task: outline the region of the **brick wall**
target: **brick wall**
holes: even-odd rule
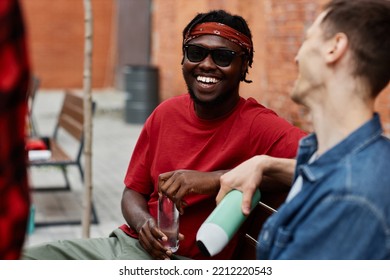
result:
[[[289,94],[296,78],[297,70],[294,62],[294,58],[300,46],[305,30],[312,22],[327,0],[197,0],[153,0],[152,9],[151,60],[153,65],[158,66],[160,71],[160,100],[186,92],[186,86],[181,75],[181,33],[186,24],[199,12],[206,12],[212,9],[223,9],[242,16],[247,20],[252,31],[255,51],[253,67],[249,71],[249,78],[254,82],[250,84],[241,83],[241,96],[247,97],[252,96],[265,105],[271,108],[291,122],[309,130],[311,129],[307,112],[293,103],[289,98]],[[81,0],[21,0],[29,34],[29,43],[34,73],[42,79],[42,88],[82,88],[83,51],[84,41],[83,5]],[[114,72],[116,64],[117,41],[115,37],[116,31],[116,0],[93,0],[94,24],[93,88],[114,87]],[[386,131],[390,136],[390,86],[379,97],[376,106],[382,117]]]
[[[34,73],[41,78],[41,88],[63,88],[67,87],[76,88],[82,88],[84,49],[84,14],[83,1],[79,0],[20,0],[22,5],[23,10],[28,33],[31,60]],[[93,86],[98,88],[111,86],[113,81],[114,43],[113,17],[115,12],[114,5],[114,0],[93,0],[94,25],[93,74]]]
[[[197,0],[196,2],[179,0],[154,0],[153,15],[153,35],[152,58],[153,64],[159,66],[161,79],[160,88],[160,95],[162,99],[177,95],[186,91],[186,87],[181,75],[181,33],[186,24],[199,12],[206,12],[212,9],[224,9],[232,13],[241,15],[247,20],[252,32],[255,52],[253,66],[248,77],[254,82],[250,84],[242,83],[240,90],[242,96],[246,97],[251,96],[263,104],[273,109],[279,114],[291,122],[310,131],[311,126],[308,114],[305,109],[296,105],[290,100],[289,95],[297,75],[297,71],[294,58],[301,44],[304,35],[304,31],[313,21],[326,0],[248,0],[244,1],[240,0],[219,1]],[[387,134],[390,135],[390,86],[380,96],[375,107],[381,114]]]

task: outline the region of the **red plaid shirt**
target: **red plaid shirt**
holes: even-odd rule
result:
[[[26,230],[30,199],[27,181],[25,144],[26,96],[29,80],[29,66],[25,40],[25,32],[18,0],[0,0],[0,7],[0,259],[18,259],[25,239]]]

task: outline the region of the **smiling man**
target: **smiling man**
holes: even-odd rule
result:
[[[198,229],[215,207],[215,197],[219,189],[219,178],[225,171],[233,168],[243,161],[255,155],[262,154],[278,157],[295,158],[299,139],[306,134],[278,116],[272,111],[264,107],[251,98],[247,100],[239,96],[239,84],[245,80],[253,58],[253,46],[250,31],[243,17],[230,15],[224,11],[213,11],[197,15],[183,31],[183,54],[182,69],[189,93],[172,98],[160,104],[147,120],[141,133],[133,153],[124,182],[125,186],[122,201],[122,212],[127,223],[114,231],[110,238],[64,241],[36,247],[26,251],[24,258],[64,259],[169,259],[181,258],[206,259],[196,245],[195,238]],[[157,226],[157,206],[159,193],[164,193],[175,202],[180,212],[180,244],[175,256],[163,246],[161,241],[164,236]],[[213,258],[220,259],[231,259],[237,244],[235,237],[226,248]]]

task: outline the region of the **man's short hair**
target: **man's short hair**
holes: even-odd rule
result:
[[[321,24],[323,28],[325,38],[329,39],[339,32],[345,33],[348,38],[350,50],[352,50],[354,62],[354,75],[365,78],[371,90],[371,96],[375,97],[388,85],[390,78],[390,1],[386,0],[333,0],[325,6],[326,14]]]

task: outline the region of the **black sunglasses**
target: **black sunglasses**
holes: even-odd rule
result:
[[[190,62],[201,62],[210,54],[215,64],[221,67],[226,67],[230,65],[233,60],[235,56],[240,56],[246,52],[236,53],[238,52],[226,49],[216,48],[218,49],[210,49],[197,45],[188,44],[184,46],[185,55]]]

